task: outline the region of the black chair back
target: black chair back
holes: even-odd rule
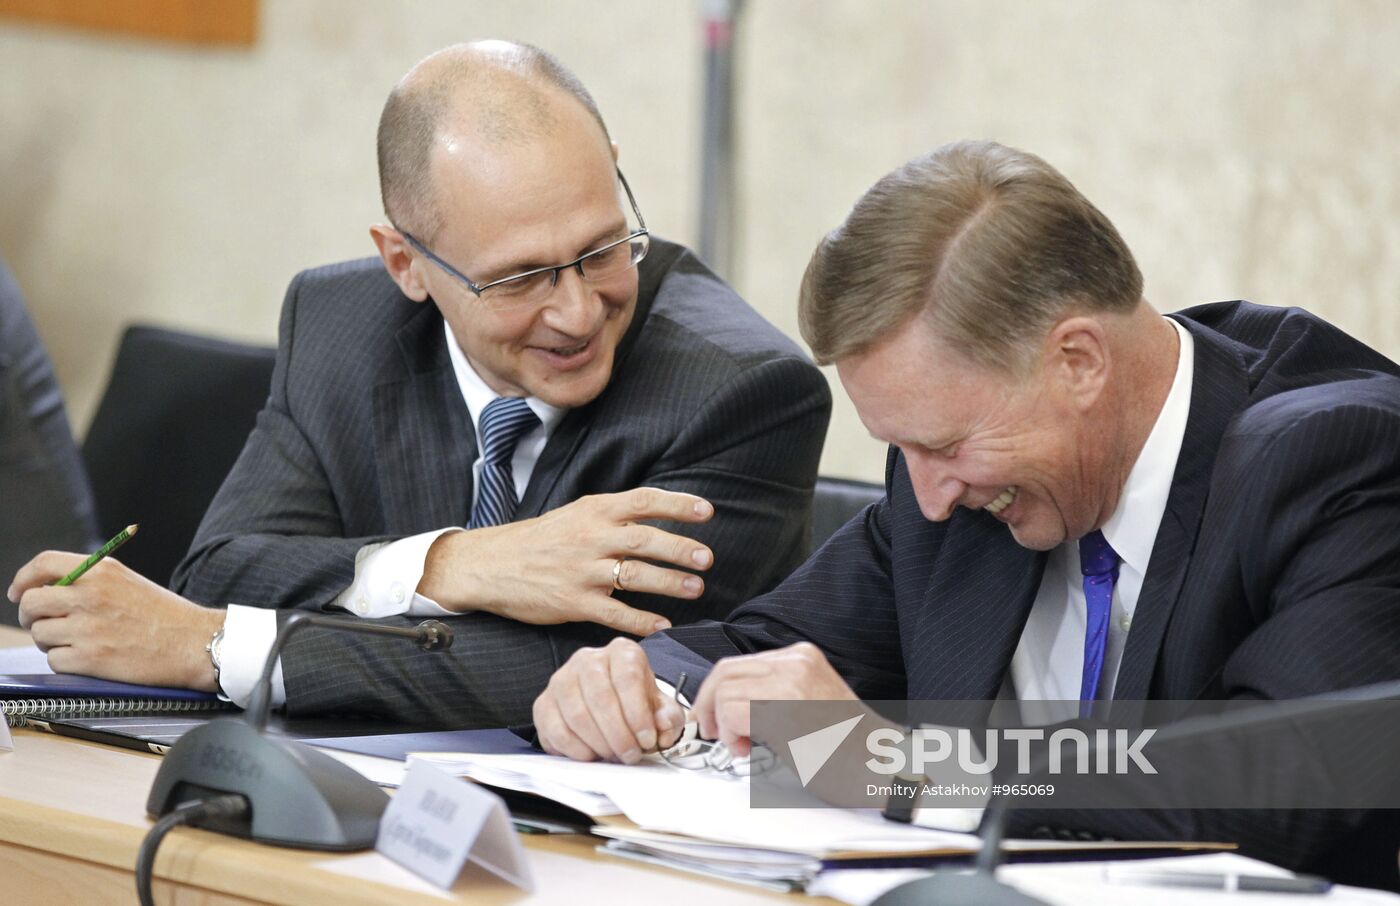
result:
[[[817,550],[832,534],[869,504],[879,501],[884,495],[883,485],[852,480],[823,477],[819,476],[815,487],[811,552]]]
[[[140,325],[128,328],[121,341],[108,386],[82,446],[82,454],[92,483],[103,540],[130,523],[141,523],[140,534],[117,555],[122,562],[156,582],[167,586],[174,569],[187,551],[207,507],[238,456],[268,395],[276,349],[230,342]]]

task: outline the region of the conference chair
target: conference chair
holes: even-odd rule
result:
[[[276,349],[236,343],[138,324],[127,329],[122,338],[108,385],[81,449],[92,484],[102,537],[107,539],[129,523],[140,523],[139,535],[116,556],[125,564],[164,586],[188,549],[203,514],[239,454],[268,395]]]
[[[851,480],[818,476],[814,496],[812,541],[809,553],[815,551],[838,529],[869,504],[879,501],[884,495],[883,485]]]

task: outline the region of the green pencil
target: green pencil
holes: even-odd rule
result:
[[[54,583],[57,586],[67,586],[71,584],[83,575],[100,561],[111,554],[134,536],[139,528],[138,524],[132,524],[125,528],[90,556],[81,564],[61,579]]]

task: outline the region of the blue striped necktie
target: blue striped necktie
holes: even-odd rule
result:
[[[1102,532],[1096,530],[1079,540],[1080,562],[1087,608],[1087,614],[1083,669],[1080,696],[1080,717],[1088,717],[1095,699],[1103,670],[1107,634],[1111,613],[1113,589],[1119,575],[1119,557],[1106,540]]]
[[[479,437],[481,443],[482,461],[477,497],[468,526],[472,529],[503,524],[511,520],[518,505],[513,476],[512,461],[518,442],[522,436],[541,423],[523,398],[498,397],[486,406],[480,418]]]

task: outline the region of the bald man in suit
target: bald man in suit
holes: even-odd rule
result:
[[[208,608],[141,584],[114,563],[84,579],[88,592],[40,588],[69,558],[54,554],[23,573],[11,589],[55,669],[220,691],[246,703],[284,611],[294,607],[331,610],[404,627],[434,616],[455,626],[457,641],[447,656],[426,658],[402,642],[309,629],[291,639],[274,674],[274,698],[292,714],[354,713],[457,726],[495,726],[523,722],[549,674],[577,648],[727,612],[780,581],[806,554],[812,488],[831,406],[825,380],[807,358],[682,246],[653,237],[618,165],[620,154],[587,90],[552,56],[523,44],[483,42],[444,49],[421,62],[394,89],[382,113],[378,153],[387,221],[370,229],[380,257],[314,269],[296,277],[286,297],[270,400],[173,581],[174,590]]]

